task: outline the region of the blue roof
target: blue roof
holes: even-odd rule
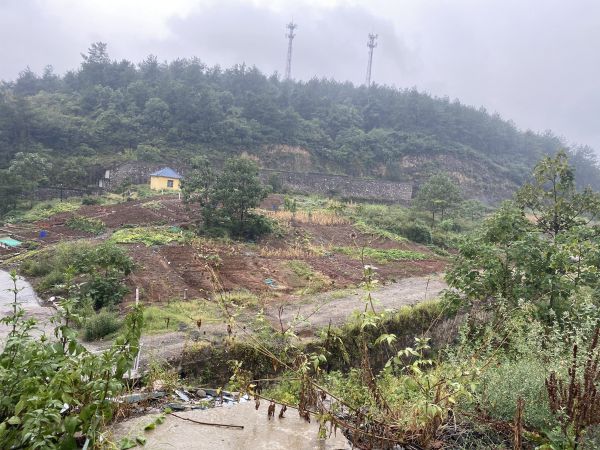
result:
[[[170,178],[179,179],[183,178],[182,176],[172,169],[167,167],[162,169],[151,174],[151,176],[156,176]]]

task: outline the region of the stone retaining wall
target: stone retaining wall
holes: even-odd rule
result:
[[[268,169],[260,169],[260,176],[264,183],[268,183],[272,177],[276,177],[283,188],[290,191],[305,194],[317,194],[327,196],[337,196],[348,199],[354,199],[406,203],[410,202],[413,192],[413,184],[373,179],[358,178],[342,175],[338,175],[310,172],[297,172]],[[103,180],[104,187],[112,191],[125,182],[140,184],[149,183],[150,173],[160,169],[166,165],[138,163],[127,163],[110,170],[108,180]],[[169,166],[184,176],[188,169],[181,165],[171,165]]]

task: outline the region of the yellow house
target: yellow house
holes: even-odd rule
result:
[[[150,188],[153,190],[180,190],[180,183],[182,176],[172,169],[167,167],[155,172],[150,175]]]

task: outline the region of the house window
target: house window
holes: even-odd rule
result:
[[[174,186],[174,180],[167,180],[167,187],[169,188],[173,188]]]

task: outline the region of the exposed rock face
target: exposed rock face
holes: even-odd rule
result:
[[[372,200],[390,202],[409,203],[412,197],[412,183],[395,182],[375,179],[356,178],[344,175],[333,175],[311,172],[305,173],[267,169],[261,169],[261,176],[266,183],[271,176],[276,176],[284,188],[294,192],[309,194],[319,194],[329,196],[333,195],[351,199]]]
[[[325,172],[339,172],[341,168],[321,165],[309,151],[303,148],[280,145],[265,147],[260,154],[260,158],[254,154],[243,154],[253,159],[262,167],[260,174],[264,182],[269,182],[275,176],[282,187],[292,192],[307,194],[333,195],[348,199],[370,200],[408,204],[420,185],[436,172],[446,172],[458,182],[466,198],[476,198],[487,203],[496,203],[511,196],[522,182],[519,174],[511,173],[489,160],[474,154],[469,157],[452,153],[441,153],[433,155],[423,155],[415,154],[405,155],[384,165],[373,167],[367,178],[356,177]],[[148,183],[149,174],[167,165],[184,175],[190,169],[180,162],[165,164],[151,164],[140,162],[132,162],[110,169],[110,180],[103,180],[105,189],[114,189],[127,181],[137,184]],[[220,162],[216,160],[216,167],[220,166]]]

